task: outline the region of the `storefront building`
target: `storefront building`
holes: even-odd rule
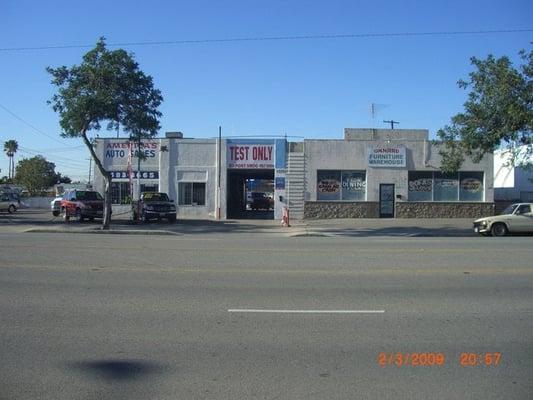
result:
[[[389,218],[474,217],[491,214],[494,202],[492,155],[487,155],[478,165],[467,159],[457,174],[447,175],[440,173],[440,158],[437,145],[428,140],[428,130],[407,130],[345,129],[345,138],[338,140],[306,140],[302,142],[288,142],[284,139],[185,139],[178,135],[170,134],[166,137],[141,141],[140,149],[126,139],[97,139],[96,151],[113,178],[112,193],[114,213],[127,212],[131,198],[135,199],[140,191],[164,191],[176,202],[179,218],[217,219],[240,218],[266,218],[281,219],[285,207],[289,208],[292,218]],[[267,191],[272,207],[259,212],[251,212],[248,197],[255,191]],[[104,181],[96,169],[94,182],[96,190],[104,192]],[[144,154],[139,166],[138,153]]]
[[[439,146],[428,139],[428,130],[345,129],[345,140],[305,140],[306,181],[304,218],[436,218],[459,217],[470,218],[490,214],[493,210],[493,172],[492,155],[487,155],[478,165],[467,159],[458,173],[446,175],[440,172]]]

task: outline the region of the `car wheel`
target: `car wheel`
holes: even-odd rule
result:
[[[508,230],[505,224],[501,223],[495,223],[497,224],[493,224],[491,228],[491,232],[493,236],[505,236],[508,232]]]
[[[17,211],[15,210],[17,210],[15,206],[11,204],[8,208],[8,212],[11,214],[15,212]]]
[[[70,221],[70,217],[67,212],[65,207],[64,206],[61,210],[62,217],[65,222],[69,222]]]
[[[58,216],[60,215],[60,212],[56,210],[52,212],[53,216],[57,217]]]

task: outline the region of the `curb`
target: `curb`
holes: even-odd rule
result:
[[[98,229],[92,230],[58,230],[42,228],[30,228],[32,229],[25,230],[24,233],[63,233],[72,234],[70,233],[79,234],[112,234],[135,235],[158,235],[179,236],[183,236],[183,234],[164,230],[103,230]]]

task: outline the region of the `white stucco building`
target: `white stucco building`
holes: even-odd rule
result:
[[[459,173],[447,175],[441,173],[438,145],[429,140],[427,130],[387,129],[345,129],[343,139],[311,139],[300,142],[288,142],[284,139],[189,139],[170,134],[166,137],[142,141],[140,150],[145,156],[138,174],[138,148],[126,139],[97,139],[96,151],[113,177],[113,202],[116,208],[126,204],[141,191],[153,190],[165,192],[176,202],[179,218],[197,218],[206,219],[255,217],[246,208],[246,194],[257,180],[270,182],[274,211],[266,214],[262,212],[261,217],[280,219],[284,208],[288,207],[293,218],[424,217],[474,217],[491,213],[494,205],[493,170],[493,154],[487,154],[479,164],[467,159]],[[103,193],[103,178],[95,171],[95,188]]]

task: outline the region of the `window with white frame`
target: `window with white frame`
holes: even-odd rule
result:
[[[206,182],[179,182],[178,189],[178,204],[188,206],[205,206],[206,194]]]

